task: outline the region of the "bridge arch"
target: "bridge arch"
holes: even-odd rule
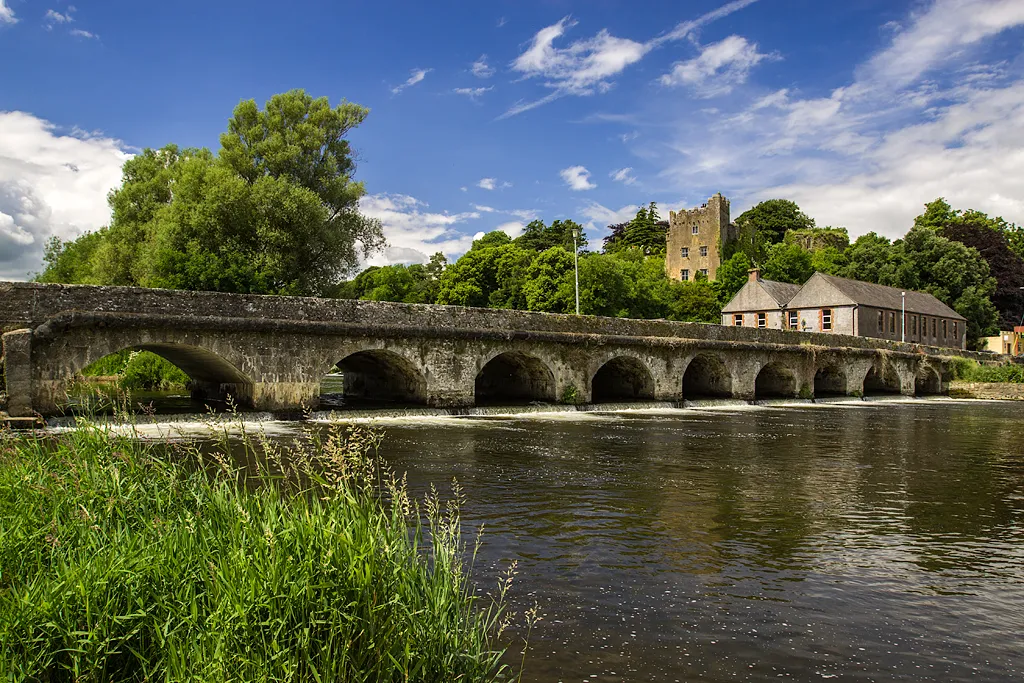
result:
[[[847,376],[845,371],[839,364],[829,364],[817,368],[814,379],[814,397],[839,396],[843,396],[847,394]]]
[[[915,395],[937,395],[942,393],[942,379],[939,373],[933,368],[923,363],[918,369],[915,376]]]
[[[699,353],[688,364],[684,373],[682,383],[683,399],[720,398],[728,398],[732,396],[733,385],[732,375],[724,360],[718,355],[711,353]]]
[[[333,366],[336,371],[327,376],[340,379],[340,394],[343,399],[405,403],[422,405],[427,403],[426,379],[414,362],[400,354],[386,349],[364,349],[347,354]],[[325,380],[321,382],[321,395],[328,394],[336,387]]]
[[[898,373],[890,363],[876,364],[868,370],[863,382],[863,396],[894,394],[901,394],[901,385]]]
[[[755,382],[755,399],[774,398],[792,398],[798,396],[799,389],[796,371],[778,362],[769,362],[762,367],[758,373]]]
[[[536,356],[518,351],[507,351],[493,356],[484,364],[476,376],[474,386],[474,396],[476,405],[508,402],[541,401],[554,402],[556,387],[554,375],[548,364]]]
[[[640,360],[630,355],[618,355],[603,363],[591,378],[591,400],[595,403],[620,400],[646,400],[653,399],[655,394],[655,381],[649,368]]]

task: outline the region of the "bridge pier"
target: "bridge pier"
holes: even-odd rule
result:
[[[2,334],[2,345],[3,367],[6,384],[8,414],[13,417],[29,417],[35,414],[33,403],[35,393],[33,384],[31,356],[32,342],[32,329],[23,329]]]

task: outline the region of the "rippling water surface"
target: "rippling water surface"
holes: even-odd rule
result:
[[[641,413],[583,413],[512,418],[426,418],[385,422],[384,454],[420,494],[433,483],[445,492],[454,476],[465,490],[464,518],[469,526],[486,525],[476,571],[487,586],[512,559],[519,562],[513,598],[517,612],[536,602],[543,617],[531,636],[524,681],[717,681],[818,680],[909,681],[1024,681],[1024,404],[920,401],[772,407],[740,406]]]

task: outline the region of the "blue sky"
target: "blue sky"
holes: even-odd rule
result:
[[[0,208],[0,277],[21,279],[39,268],[42,246],[51,234],[65,239],[106,224],[106,192],[119,183],[121,163],[140,148],[167,144],[215,147],[235,103],[299,87],[337,103],[344,98],[371,108],[367,121],[351,135],[360,159],[357,177],[367,184],[363,210],[382,219],[391,247],[373,262],[413,262],[439,250],[457,257],[479,232],[500,228],[514,235],[531,219],[573,218],[587,225],[592,241],[648,200],[667,210],[696,205],[718,190],[731,198],[734,216],[763,198],[792,197],[822,225],[844,225],[856,236],[872,230],[894,237],[904,232],[925,201],[944,195],[953,203],[1024,221],[1024,0],[694,0],[637,4],[609,0],[481,3],[181,2],[0,0]]]

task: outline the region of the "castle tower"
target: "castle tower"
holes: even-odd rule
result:
[[[722,245],[736,237],[730,224],[730,201],[717,192],[702,207],[676,212],[670,210],[665,263],[668,277],[675,280],[694,280],[697,273],[704,273],[709,280],[714,280],[721,261],[720,252]]]

